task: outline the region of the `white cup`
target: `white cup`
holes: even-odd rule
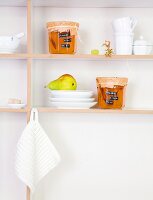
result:
[[[132,32],[134,29],[137,23],[137,19],[133,17],[126,17],[122,18],[119,18],[114,20],[112,24],[113,26],[113,28],[116,33],[119,32],[125,33]]]
[[[134,34],[132,33],[116,33],[114,34],[115,40],[115,53],[119,55],[131,55],[132,53],[133,38]]]

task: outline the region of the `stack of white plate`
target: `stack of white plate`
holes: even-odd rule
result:
[[[66,108],[73,109],[88,109],[92,107],[97,104],[97,103],[93,97],[92,99],[93,93],[93,91],[83,90],[51,90],[53,91],[49,91],[49,96],[48,94],[49,101],[49,105],[52,107],[64,109]]]

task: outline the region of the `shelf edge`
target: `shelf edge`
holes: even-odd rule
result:
[[[96,109],[98,108],[94,109],[61,109],[51,108],[43,107],[39,107],[38,110],[39,112],[43,112],[60,113],[94,113],[111,114],[153,114],[153,110],[146,109],[148,110],[142,109],[143,110],[139,109],[127,109],[119,110],[103,109]]]

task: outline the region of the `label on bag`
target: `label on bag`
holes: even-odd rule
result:
[[[116,95],[118,93],[114,92],[107,91],[106,94],[109,95]]]
[[[62,32],[64,33],[59,33],[59,38],[68,37],[70,36],[70,32]]]
[[[71,42],[71,38],[67,38],[69,39],[64,39],[64,42]]]
[[[111,97],[110,100],[118,100],[118,97],[116,95],[115,97]]]
[[[113,101],[109,100],[106,100],[106,104],[113,104]]]
[[[70,48],[70,44],[61,44],[61,47],[64,48]]]

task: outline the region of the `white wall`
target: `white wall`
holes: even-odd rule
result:
[[[25,33],[25,37],[23,39],[22,37],[20,48],[19,47],[18,52],[23,53],[25,53],[27,49],[26,46],[26,29],[27,25],[26,20],[26,8],[24,7],[0,7],[0,26],[1,24],[0,31],[0,35],[3,36],[10,36],[23,32]]]
[[[152,171],[153,165],[153,136],[152,131],[153,129],[152,116],[113,115],[89,114],[41,114],[41,122],[46,131],[60,153],[62,160],[61,164],[45,178],[39,186],[34,199],[46,199],[44,200],[55,199],[61,200],[64,199],[90,199],[88,200],[97,199],[106,199],[108,200],[113,199],[133,199],[131,200],[138,199],[152,199],[153,195],[152,186],[153,188],[153,175]]]
[[[135,30],[135,40],[141,35],[143,35],[145,39],[150,40],[153,42],[151,26],[152,26],[153,16],[152,11],[153,13],[153,8],[150,9],[146,8],[138,8],[140,9],[132,8],[103,8],[60,8],[40,7],[36,7],[33,11],[34,22],[33,26],[34,34],[34,51],[37,53],[42,53],[47,52],[48,47],[47,42],[47,31],[46,24],[48,21],[67,20],[71,20],[76,21],[80,23],[80,27],[79,31],[81,39],[83,43],[81,45],[79,42],[79,53],[90,53],[91,48],[100,48],[103,43],[105,39],[109,39],[113,41],[113,33],[111,24],[112,20],[119,17],[130,16],[135,16],[138,20],[138,24]]]
[[[14,200],[21,199],[25,200],[25,194],[24,196],[25,190],[25,186],[18,179],[15,174],[14,167],[15,154],[16,150],[15,148],[22,131],[26,124],[26,115],[24,114],[16,114],[0,113],[0,199],[6,200],[10,200],[12,199]]]
[[[15,174],[14,169],[15,150],[16,144],[20,136],[22,131],[26,124],[26,115],[22,113],[23,114],[4,113],[0,113],[0,199],[6,200],[10,200],[25,199],[25,187],[18,179]],[[17,98],[22,99],[22,101],[26,103],[26,60],[8,60],[2,59],[4,60],[0,60],[0,107],[7,105],[9,98]],[[13,35],[21,32],[25,32],[25,37],[21,41],[21,45],[19,49],[18,48],[18,53],[26,53],[26,8],[22,7],[10,7],[12,8],[6,7],[0,7],[0,35]]]
[[[120,200],[122,199],[133,200],[137,199],[142,200],[146,199],[151,200],[153,197],[153,175],[152,171],[153,167],[153,119],[152,115],[136,115],[78,114],[62,113],[54,114],[40,113],[40,121],[49,136],[59,152],[62,159],[61,164],[46,177],[39,186],[33,200],[62,200],[81,199],[96,200],[104,199],[108,200],[115,199]],[[46,92],[43,87],[46,83],[64,73],[71,73],[77,78],[80,89],[90,89],[94,90],[96,95],[96,87],[95,80],[96,76],[127,76],[129,79],[129,84],[127,90],[127,102],[125,106],[135,108],[153,108],[153,96],[152,61],[75,61],[35,60],[33,63],[32,75],[33,85],[33,106],[43,106],[47,105]],[[50,20],[75,20],[80,22],[80,35],[84,43],[83,45],[79,44],[79,51],[83,53],[89,53],[91,48],[99,48],[104,39],[112,39],[112,31],[110,23],[113,18],[128,15],[137,17],[139,21],[136,31],[135,38],[142,33],[146,39],[153,41],[153,30],[151,29],[153,21],[153,9],[77,9],[35,8],[33,15],[34,46],[32,50],[36,53],[47,53],[47,45],[46,22]],[[0,163],[2,163],[0,173],[0,199],[9,200],[25,199],[24,186],[15,176],[13,166],[16,144],[26,122],[25,114],[4,114],[0,113],[0,128],[1,132],[0,137]],[[1,61],[0,66],[1,74],[0,72],[1,105],[5,104],[8,96],[21,96],[25,101],[26,97],[26,61]],[[21,15],[17,13],[15,8],[6,8],[16,15],[15,27],[23,28],[20,21]],[[13,75],[8,79],[8,73]],[[18,84],[20,85],[17,92],[16,88]],[[11,84],[11,93],[9,93],[10,86]],[[10,33],[10,26],[7,31]]]

